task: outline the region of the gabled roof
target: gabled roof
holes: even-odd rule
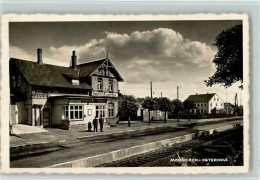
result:
[[[209,102],[216,93],[212,93],[208,94],[201,94],[191,95],[186,99],[192,101],[195,103],[205,103]]]
[[[85,63],[77,65],[78,69],[80,69],[80,77],[82,77],[91,76],[95,71],[96,70],[103,64],[107,62],[109,65],[109,70],[114,74],[118,81],[124,81],[122,77],[116,69],[110,60],[106,58],[107,59],[103,59],[95,61]]]
[[[42,86],[61,87],[67,88],[88,89],[92,89],[90,85],[89,86],[86,82],[82,82],[78,85],[72,85],[71,80],[72,79],[78,79],[79,77],[79,70],[73,70],[72,68],[53,65],[47,64],[39,64],[36,62],[28,61],[19,59],[11,58],[10,60],[10,64],[13,63],[17,67],[28,82],[29,84],[34,85]]]
[[[80,73],[80,77],[84,77],[89,76],[97,69],[106,61],[106,59],[102,59],[100,60],[94,61],[81,64],[77,65],[77,67],[81,70]]]

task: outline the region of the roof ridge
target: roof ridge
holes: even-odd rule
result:
[[[208,95],[217,94],[215,93],[206,93],[202,94],[192,94],[195,95]]]
[[[24,61],[32,63],[38,64],[37,61],[33,61],[21,59],[15,58],[10,58],[11,61],[12,59],[15,60]],[[47,65],[59,67],[65,68],[69,68],[69,66],[64,66],[52,64],[44,63],[40,64],[43,65]]]
[[[87,62],[80,64],[76,65],[79,66],[84,65],[95,62],[99,61],[103,61],[107,59],[105,58],[103,59],[96,60],[88,62]]]

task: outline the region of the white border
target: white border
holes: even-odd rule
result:
[[[2,42],[2,49],[1,72],[2,77],[1,86],[2,88],[1,95],[1,160],[2,164],[1,171],[7,173],[17,173],[28,172],[33,174],[42,172],[47,173],[77,173],[75,174],[83,173],[88,174],[99,173],[112,174],[110,173],[119,174],[187,174],[210,173],[247,173],[249,169],[249,97],[250,99],[249,90],[249,23],[247,14],[237,14],[233,13],[223,14],[204,14],[190,14],[168,15],[151,15],[147,14],[143,15],[76,15],[67,14],[65,15],[47,14],[36,14],[32,15],[24,14],[20,15],[12,14],[2,15],[2,32],[1,36]],[[55,168],[9,168],[10,163],[9,158],[9,106],[10,102],[9,85],[9,30],[8,22],[30,22],[34,21],[41,22],[53,22],[58,21],[62,22],[71,21],[158,21],[160,20],[173,20],[177,21],[190,20],[243,20],[243,72],[244,80],[243,84],[244,88],[242,93],[244,105],[244,166],[221,167],[217,166],[211,167],[155,167],[137,168],[139,167],[131,168]]]

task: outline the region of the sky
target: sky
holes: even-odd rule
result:
[[[240,21],[223,21],[124,21],[118,22],[114,21],[108,22],[13,22],[9,24],[10,57],[33,61],[37,59],[37,48],[43,48],[43,63],[52,64],[63,66],[70,66],[72,51],[75,50],[78,57],[78,64],[105,58],[107,52],[111,61],[124,79],[124,82],[119,83],[120,92],[127,95],[133,95],[136,97],[143,97],[150,96],[150,80],[153,84],[153,97],[160,97],[162,91],[162,96],[172,99],[176,99],[177,95],[177,86],[179,86],[179,96],[181,100],[185,100],[191,94],[216,93],[221,97],[223,101],[234,103],[235,93],[237,93],[240,105],[240,99],[241,91],[238,87],[241,83],[236,83],[229,88],[225,88],[218,84],[208,88],[203,81],[214,74],[216,69],[215,65],[212,61],[217,50],[213,44],[217,35],[223,31],[234,26],[243,23]]]

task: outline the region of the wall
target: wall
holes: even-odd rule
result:
[[[114,105],[114,115],[116,116],[118,113],[118,100],[116,99],[109,99],[104,103],[83,103],[82,100],[84,99],[69,99],[60,97],[55,99],[53,105],[52,124],[55,126],[59,127],[81,125],[87,125],[88,121],[87,118],[84,118],[84,115],[88,116],[87,112],[89,104],[90,105],[95,105],[93,106],[100,105],[105,105],[105,119],[108,118],[108,103],[113,103]],[[69,122],[69,119],[65,120],[62,120],[62,105],[73,105],[71,104],[83,105],[83,120],[70,120]],[[96,108],[94,108],[92,112],[94,114],[96,114]]]
[[[31,125],[31,115],[32,117],[31,110],[31,92],[32,88],[31,86],[20,72],[14,63],[10,63],[10,93],[14,95],[11,100],[12,102],[10,106],[10,116],[12,123],[26,124]],[[16,87],[13,87],[12,79],[12,75],[16,77]],[[27,118],[27,113],[26,109],[28,109],[28,116]],[[21,82],[18,82],[18,77],[20,77],[19,80]],[[17,85],[20,84],[20,86]]]
[[[209,105],[208,103],[196,103],[195,104],[197,109],[198,107],[199,113],[207,114],[208,113],[208,109]],[[203,112],[200,111],[203,110]],[[206,106],[204,105],[206,104]]]
[[[92,87],[94,91],[98,91],[98,86],[97,81],[98,83],[98,78],[102,78],[103,82],[103,92],[110,92],[108,91],[109,87],[109,80],[112,78],[106,77],[102,77],[94,75],[91,77],[91,81]],[[113,79],[113,92],[118,93],[118,81],[115,79]]]
[[[63,120],[62,119],[62,105],[68,105],[69,103],[68,99],[66,98],[57,98],[53,101],[52,114],[52,125],[55,126],[62,125],[67,121]]]
[[[215,107],[217,110],[224,109],[224,102],[216,93],[209,102],[209,110],[208,108],[209,114],[213,113],[211,112]]]

